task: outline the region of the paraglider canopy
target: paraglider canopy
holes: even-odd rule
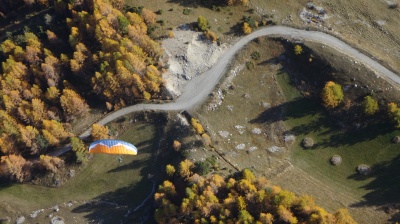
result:
[[[90,144],[89,149],[89,153],[96,153],[115,154],[119,154],[136,155],[137,153],[137,149],[133,144],[119,140],[107,139],[102,139],[104,140],[99,140],[94,142]]]

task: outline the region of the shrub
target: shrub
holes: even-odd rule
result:
[[[204,133],[204,129],[202,125],[201,125],[197,119],[193,118],[191,120],[191,124],[196,131],[197,134],[202,135]]]
[[[168,176],[173,176],[173,175],[176,171],[175,167],[172,165],[168,164],[166,167],[166,172]]]
[[[205,34],[206,38],[212,41],[212,42],[216,42],[218,39],[219,38],[217,34],[216,34],[212,31],[211,30],[207,30],[204,34]]]
[[[179,141],[175,140],[173,142],[173,148],[175,151],[179,151],[181,148],[181,143]]]
[[[254,53],[253,51],[251,55],[250,55],[253,60],[259,60],[260,58],[260,53],[258,51],[254,51]]]
[[[205,31],[209,28],[209,24],[208,20],[204,17],[203,16],[199,16],[197,22],[197,27],[200,29],[198,30]]]
[[[364,99],[363,105],[364,107],[364,111],[366,115],[372,115],[376,113],[379,109],[377,100],[375,99],[371,96],[366,96]]]
[[[184,15],[188,15],[192,12],[191,9],[187,8],[185,8],[184,10],[183,8],[183,13]]]
[[[168,37],[170,38],[174,38],[174,32],[170,30],[169,32],[168,30]]]
[[[243,33],[246,34],[250,34],[252,31],[252,29],[247,22],[244,22],[242,28]]]
[[[303,51],[302,47],[299,45],[295,45],[294,48],[294,54],[296,55],[300,55]]]
[[[166,25],[165,24],[164,20],[158,20],[157,23],[158,23],[162,26]]]
[[[245,63],[247,64],[246,65],[247,69],[252,70],[255,66],[253,62],[249,61]]]

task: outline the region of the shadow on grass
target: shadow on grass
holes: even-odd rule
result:
[[[329,120],[322,116],[323,111],[319,110],[317,104],[311,100],[303,97],[297,97],[297,98],[274,107],[272,107],[264,111],[255,118],[249,121],[252,123],[268,123],[268,124],[280,121],[286,121],[292,119],[302,118],[308,116],[312,116],[319,115],[317,119],[310,119],[311,122],[306,124],[301,124],[293,127],[290,131],[295,134],[307,134],[311,132],[316,132],[329,125]]]
[[[204,7],[211,8],[212,6],[213,5],[218,6],[222,6],[223,2],[223,1],[204,0],[203,0],[169,0],[166,2],[171,3],[179,4],[180,6],[197,8],[200,7]]]
[[[361,207],[366,205],[375,206],[382,206],[381,209],[388,210],[390,211],[394,206],[392,217],[389,221],[393,222],[400,221],[400,213],[397,205],[400,201],[400,156],[398,156],[390,161],[386,161],[376,165],[372,167],[372,173],[366,177],[361,175],[357,173],[349,176],[348,179],[360,180],[364,180],[367,178],[375,178],[371,182],[362,187],[363,189],[372,191],[363,196],[364,200],[365,201],[352,205],[354,207]]]
[[[152,189],[151,187],[152,183],[148,178],[143,177],[139,182],[135,183],[130,186],[122,188],[112,192],[108,192],[103,194],[84,204],[72,210],[72,212],[77,213],[89,213],[84,216],[92,222],[99,223],[128,223],[126,215],[129,214],[130,209],[139,204],[151,193]],[[142,175],[145,175],[144,170]]]

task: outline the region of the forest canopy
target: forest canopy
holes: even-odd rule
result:
[[[0,42],[0,57],[1,61],[0,78],[0,157],[0,167],[7,167],[7,161],[28,159],[46,153],[58,146],[70,142],[73,136],[70,124],[75,118],[85,116],[89,111],[89,104],[103,104],[108,110],[117,109],[136,102],[158,96],[162,85],[160,58],[163,54],[160,43],[150,38],[148,26],[155,24],[156,13],[146,9],[137,12],[123,11],[123,5],[114,4],[101,0],[86,1],[82,4],[78,1],[51,0],[54,9],[41,22],[7,35],[7,39]],[[32,164],[28,162],[21,162],[17,170],[28,172]],[[30,174],[19,175],[18,181],[30,180]],[[10,177],[8,169],[0,169],[0,176]],[[22,4],[11,4],[13,10]],[[100,98],[94,103],[89,102],[94,98]]]

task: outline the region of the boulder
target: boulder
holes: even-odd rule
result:
[[[357,168],[357,170],[360,174],[365,175],[369,175],[371,173],[371,169],[368,165],[364,164],[360,164]]]
[[[314,141],[313,139],[309,137],[305,137],[302,142],[302,146],[307,149],[308,149],[314,146]]]
[[[392,143],[398,144],[399,142],[400,144],[400,136],[396,136],[391,139]]]
[[[331,164],[335,166],[337,166],[341,164],[342,160],[341,156],[337,155],[334,155],[330,160]]]

